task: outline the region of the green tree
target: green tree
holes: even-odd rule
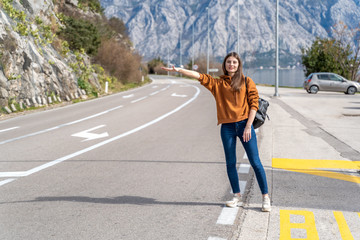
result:
[[[347,48],[351,49],[352,52],[351,57],[349,60],[349,66],[347,66],[349,70],[351,75],[349,79],[354,80],[356,80],[358,76],[359,78],[360,64],[360,23],[357,28],[356,26],[355,28],[350,28],[347,26],[341,21],[338,24],[334,25],[333,30],[333,35],[339,45],[346,49]]]
[[[311,73],[320,71],[333,72],[341,75],[346,78],[354,81],[359,78],[360,64],[360,25],[356,28],[350,28],[340,21],[340,22],[334,25],[332,29],[332,38],[316,38],[311,47],[307,49],[302,49],[302,63],[305,68],[305,74],[308,75]]]
[[[351,78],[350,67],[351,62],[350,59],[352,52],[349,45],[343,47],[339,42],[334,39],[322,38],[317,37],[310,48],[305,49],[301,49],[302,53],[302,63],[305,68],[305,75],[307,76],[314,72],[333,72],[345,77],[346,78]]]

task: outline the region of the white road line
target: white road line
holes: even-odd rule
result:
[[[157,94],[161,91],[156,91],[152,93],[149,95],[152,96]]]
[[[52,131],[53,130],[59,129],[59,128],[75,124],[83,121],[97,117],[105,114],[123,107],[124,106],[118,106],[96,114],[80,119],[75,121],[63,124],[50,128],[46,129],[36,132],[25,135],[18,137],[10,139],[3,141],[0,142],[0,145],[18,140],[33,136],[48,132]]]
[[[147,98],[147,96],[144,97],[131,101],[131,103],[135,103],[143,100]]]
[[[12,130],[19,128],[20,127],[13,127],[11,128],[0,130],[0,134],[2,132],[4,132]]]
[[[182,97],[183,98],[188,96],[186,95],[179,95],[175,93],[174,93],[170,96],[177,97]]]
[[[240,189],[240,194],[243,195],[245,191],[246,187],[247,181],[239,181]]]
[[[238,173],[245,173],[245,174],[249,173],[250,168],[250,164],[242,164],[244,163],[240,164],[238,171]]]
[[[248,159],[248,157],[245,151],[243,158],[244,159]]]
[[[244,194],[247,182],[248,181],[239,181],[240,193],[242,196]],[[233,194],[233,192],[234,191],[230,190],[230,193]]]
[[[0,181],[0,186],[2,186],[15,180],[17,179],[12,178],[11,179],[7,179],[2,181]]]
[[[200,89],[196,86],[191,86],[196,89],[195,95],[190,99],[178,107],[167,113],[149,122],[131,130],[119,135],[101,142],[89,147],[68,155],[47,163],[34,168],[24,172],[0,172],[0,177],[5,176],[15,176],[19,177],[28,176],[32,174],[53,166],[57,164],[93,150],[107,144],[144,129],[156,123],[177,112],[192,102],[197,98],[200,93]]]
[[[216,237],[209,237],[208,240],[227,240],[227,239]]]
[[[159,90],[160,91],[165,91],[166,90],[171,86],[169,85],[167,86],[166,87]]]
[[[0,172],[0,177],[20,177],[27,176],[27,172],[25,171],[19,171],[17,172]]]
[[[123,96],[123,98],[130,98],[134,96],[134,94],[130,94],[130,95]]]
[[[224,207],[220,215],[217,220],[216,224],[225,225],[233,225],[237,215],[239,209],[238,207],[232,208],[228,207]]]

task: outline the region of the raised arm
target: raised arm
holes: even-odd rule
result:
[[[197,79],[197,81],[200,77],[200,74],[198,72],[194,71],[181,68],[178,68],[174,66],[171,68],[162,67],[163,70],[171,72],[178,72],[182,74],[183,74],[188,77]]]

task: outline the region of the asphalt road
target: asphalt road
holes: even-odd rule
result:
[[[261,194],[242,148],[238,147],[239,178],[244,202],[244,207],[232,209],[224,207],[224,202],[231,197],[222,146],[217,124],[215,102],[210,92],[195,81],[163,76],[154,76],[153,83],[133,90],[97,99],[0,121],[0,239],[11,240],[22,239],[130,239],[197,239],[218,240],[329,239],[360,240],[359,185],[359,95],[348,96],[342,93],[319,92],[315,95],[307,94],[304,90],[282,88],[280,98],[273,98],[274,88],[258,86],[260,96],[270,100],[269,113],[271,120],[266,122],[257,135],[261,158],[267,174],[272,205],[271,213],[261,213]]]
[[[225,223],[219,222],[219,216],[237,216],[237,211],[223,215],[224,201],[230,198],[230,189],[226,174],[223,151],[216,118],[216,109],[212,94],[195,81],[164,77],[156,77],[152,84],[126,92],[50,110],[29,114],[6,120],[0,122],[0,239],[167,239],[220,239],[212,237],[231,238],[236,227],[236,220]],[[244,154],[240,148],[238,155]]]

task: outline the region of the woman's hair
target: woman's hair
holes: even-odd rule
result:
[[[232,76],[231,81],[232,79],[231,86],[234,91],[240,91],[242,85],[244,81],[244,78],[242,78],[243,72],[242,66],[242,62],[239,56],[236,52],[232,52],[228,54],[227,54],[222,64],[222,68],[225,75],[229,75],[226,69],[226,62],[228,58],[232,56],[233,57],[237,59],[239,63],[238,68],[234,75]]]

